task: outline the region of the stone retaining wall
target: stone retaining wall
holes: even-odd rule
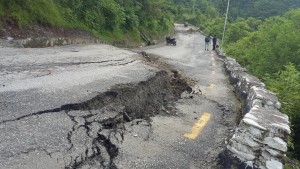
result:
[[[243,103],[242,111],[243,116],[240,122],[228,144],[227,147],[240,161],[253,168],[268,169],[283,169],[282,158],[285,154],[287,150],[287,140],[288,136],[291,132],[287,115],[283,114],[279,111],[281,105],[275,94],[265,89],[265,84],[263,83],[257,78],[247,73],[247,70],[232,58],[226,57],[225,53],[218,49],[217,52],[220,57],[224,58],[225,68],[229,75],[230,81],[234,87],[237,95]]]
[[[100,43],[100,41],[98,39],[94,38],[29,38],[25,39],[18,40],[8,39],[0,39],[0,46],[10,47],[29,48],[36,48],[49,47],[66,45],[77,44],[85,44]]]

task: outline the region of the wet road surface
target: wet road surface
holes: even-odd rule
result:
[[[225,150],[226,144],[227,136],[231,136],[234,129],[236,117],[239,111],[239,103],[234,95],[232,86],[230,86],[227,76],[224,71],[222,60],[217,57],[214,51],[204,51],[204,37],[198,33],[189,34],[184,32],[177,34],[177,46],[160,45],[143,49],[147,53],[161,56],[161,60],[168,63],[185,75],[193,80],[196,86],[201,89],[203,95],[193,95],[193,98],[184,98],[177,101],[176,107],[177,111],[175,116],[157,116],[152,119],[152,126],[148,127],[144,125],[128,125],[129,131],[125,136],[126,138],[120,146],[121,155],[117,157],[119,168],[147,168],[151,169],[160,168],[169,168],[188,169],[201,168],[205,169],[210,168],[218,168],[218,154]],[[181,26],[181,30],[185,29]]]
[[[91,156],[98,153],[93,150],[93,146],[92,139],[85,135],[85,128],[79,127],[86,122],[82,116],[95,117],[88,114],[98,114],[90,111],[80,111],[86,109],[91,104],[99,105],[102,100],[109,97],[99,96],[99,93],[103,93],[117,84],[124,83],[137,83],[141,81],[146,80],[149,76],[153,76],[158,70],[148,66],[136,59],[137,54],[132,52],[106,45],[91,45],[83,46],[70,46],[36,49],[28,49],[0,48],[0,73],[0,150],[0,169],[13,169],[72,168],[81,154],[90,153],[86,156]],[[102,127],[91,123],[90,127],[91,135],[96,133]],[[110,115],[102,114],[100,118],[106,118],[116,115],[112,112]],[[92,99],[98,96],[100,99]]]
[[[173,92],[166,89],[174,87],[169,82],[168,75],[164,73],[158,73],[160,68],[153,66],[144,62],[137,53],[105,45],[72,46],[41,49],[23,49],[1,48],[0,77],[0,169],[77,168],[118,168],[122,169],[141,168],[155,169],[160,168],[178,168],[182,169],[205,168],[217,168],[218,154],[224,150],[227,137],[232,134],[239,108],[239,104],[233,92],[223,68],[221,60],[211,51],[204,51],[204,37],[198,33],[188,34],[183,31],[177,35],[177,46],[158,45],[153,47],[141,49],[150,54],[159,56],[159,62],[166,63],[185,77],[190,78],[194,94],[184,95],[173,104],[168,104],[168,99],[172,100]],[[145,116],[138,114],[145,111],[152,116]],[[177,25],[178,29],[184,30],[183,26]],[[116,87],[117,84],[129,84]]]

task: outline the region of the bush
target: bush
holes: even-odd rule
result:
[[[236,27],[232,27],[227,31],[237,31],[237,33],[241,38],[226,45],[225,48],[227,54],[234,57],[253,74],[262,79],[264,79],[269,89],[275,92],[282,103],[282,107],[281,111],[289,116],[293,131],[292,138],[292,142],[289,142],[290,151],[289,153],[300,159],[300,78],[300,71],[299,73],[300,65],[300,38],[299,34],[300,24],[300,10],[294,10],[289,12],[282,17],[273,17],[269,18],[263,23],[259,25],[257,31],[251,29],[247,31],[249,29],[247,25],[243,25],[242,27],[247,29],[237,29]]]
[[[2,9],[3,13],[0,12],[0,16],[4,17],[11,18],[20,26],[18,27],[28,26],[34,23],[39,23],[53,26],[56,25],[64,25],[65,23],[64,19],[59,11],[60,11],[59,7],[53,2],[53,0],[20,0],[3,0],[0,7]]]

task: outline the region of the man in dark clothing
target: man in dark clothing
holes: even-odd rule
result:
[[[210,40],[211,40],[210,36],[206,36],[205,39],[205,50],[209,50]]]
[[[216,49],[216,45],[217,41],[216,35],[214,35],[212,40],[213,42],[213,49],[211,50],[215,50]]]

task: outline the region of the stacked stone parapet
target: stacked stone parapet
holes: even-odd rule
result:
[[[247,73],[247,70],[240,65],[236,60],[225,56],[224,52],[217,50],[217,53],[224,59],[225,69],[228,72],[230,81],[234,87],[237,95],[242,102],[242,118],[232,137],[229,141],[227,147],[233,154],[236,157],[243,163],[250,164],[252,168],[269,169],[283,169],[282,159],[287,151],[287,140],[288,136],[291,132],[289,125],[289,119],[287,115],[283,114],[279,111],[281,106],[279,101],[275,94],[265,89],[265,84],[255,77]]]

